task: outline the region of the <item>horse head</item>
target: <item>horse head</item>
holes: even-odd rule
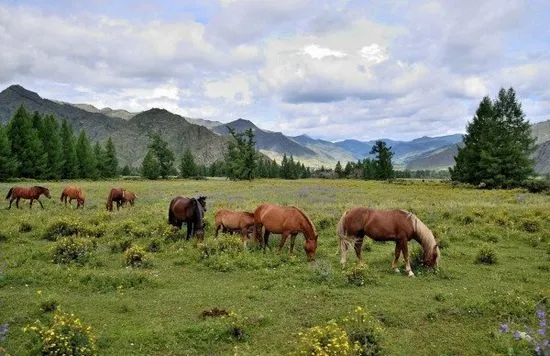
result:
[[[206,205],[206,201],[207,197],[205,196],[199,196],[199,198],[197,198],[197,200],[200,204],[202,207],[204,212],[208,211],[207,210]]]
[[[204,219],[204,213],[207,209],[205,207],[206,203],[205,201],[206,197],[200,197],[197,199],[193,198],[191,201],[194,209],[195,221],[195,233],[198,239],[203,241],[204,237],[204,228],[205,224]]]
[[[306,240],[304,244],[304,249],[308,258],[308,260],[312,261],[315,260],[315,253],[317,246],[317,241],[318,235],[315,235],[315,238],[313,239]]]
[[[425,252],[423,264],[428,267],[435,268],[436,268],[439,262],[440,254],[439,245],[435,245],[432,249],[429,249]]]
[[[47,198],[51,199],[51,195],[50,194],[49,189],[45,188],[46,187],[37,186],[38,190],[39,188],[40,193],[47,197]]]

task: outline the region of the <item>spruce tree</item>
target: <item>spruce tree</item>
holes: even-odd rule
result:
[[[78,174],[79,178],[88,178],[97,179],[98,175],[97,172],[97,168],[95,158],[89,141],[84,131],[85,130],[81,130],[75,147],[78,166]]]
[[[25,110],[22,105],[15,114],[8,127],[8,136],[11,143],[12,152],[19,163],[17,176],[28,178],[40,178],[43,174],[46,168],[47,162],[47,155],[44,151],[39,135],[38,130],[33,127],[33,121]]]
[[[152,149],[149,149],[142,163],[141,168],[141,173],[143,177],[154,180],[158,178],[160,174],[160,168],[154,153]]]
[[[72,129],[66,120],[63,120],[61,127],[61,140],[63,159],[63,163],[61,171],[62,178],[66,179],[70,179],[77,178],[78,172],[78,164],[76,155],[75,144],[75,140]]]
[[[284,179],[291,179],[292,175],[289,159],[287,158],[286,154],[283,154],[283,157],[281,162],[280,173],[280,177]]]
[[[105,146],[104,161],[103,165],[104,167],[104,177],[109,178],[116,177],[118,174],[118,161],[115,147],[110,136]]]
[[[93,153],[95,161],[97,174],[98,178],[103,178],[107,177],[107,174],[105,164],[105,153],[99,142],[96,142],[94,146]]]
[[[51,115],[46,115],[41,123],[39,132],[43,147],[47,155],[47,166],[44,173],[44,178],[49,179],[60,179],[62,175],[62,169],[64,162],[61,139],[60,141],[60,131],[59,126],[55,118]]]
[[[376,173],[375,178],[380,180],[391,179],[394,175],[392,161],[391,161],[393,154],[390,147],[387,146],[385,142],[378,140],[380,141],[376,141],[371,150],[370,153],[375,155],[375,161]]]
[[[343,178],[344,176],[344,172],[341,165],[340,161],[338,161],[335,167],[335,172],[338,178]]]
[[[199,172],[198,173],[198,168],[195,162],[194,157],[190,149],[188,147],[184,152],[184,153],[181,160],[180,167],[180,176],[184,178],[187,178],[197,176]]]
[[[226,157],[226,167],[228,177],[232,179],[245,179],[252,180],[255,176],[257,167],[258,155],[255,147],[254,134],[252,129],[248,129],[243,133],[236,133],[233,129],[228,128],[232,138],[228,143],[228,151]]]
[[[131,171],[129,166],[127,165],[125,165],[121,171],[121,175],[123,176],[127,176],[131,175]]]
[[[17,169],[18,163],[11,150],[11,144],[7,134],[7,130],[0,125],[0,181],[4,181],[15,176]]]
[[[499,90],[497,98],[493,101],[488,97],[483,98],[472,121],[468,123],[466,128],[467,132],[463,139],[464,146],[458,148],[458,153],[455,159],[455,166],[450,171],[452,180],[478,185],[483,182],[487,188],[502,187],[507,188],[521,185],[529,175],[533,173],[533,161],[530,156],[534,149],[534,140],[531,136],[530,125],[525,116],[517,99],[513,88]]]
[[[159,173],[162,178],[166,178],[172,171],[174,169],[173,164],[175,159],[174,154],[169,148],[167,142],[163,140],[160,134],[156,133],[150,136],[150,141],[148,147],[152,152],[155,155],[157,163],[158,163]]]

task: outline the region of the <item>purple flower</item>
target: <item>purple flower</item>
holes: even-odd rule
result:
[[[545,319],[546,314],[545,313],[544,309],[541,308],[537,310],[537,315],[539,319]]]
[[[521,335],[519,331],[515,331],[513,335],[515,340],[519,340],[521,337]]]
[[[4,322],[6,323],[0,324],[0,341],[2,341],[7,334],[8,332],[8,326],[9,326],[8,322]]]
[[[504,323],[500,325],[500,332],[503,333],[507,333],[509,330],[509,326],[506,324]]]
[[[539,325],[541,328],[545,328],[547,325],[547,323],[545,319],[541,319],[539,323]]]
[[[546,329],[544,328],[540,328],[542,329],[538,329],[540,330],[538,331],[541,336],[545,336],[546,332]]]

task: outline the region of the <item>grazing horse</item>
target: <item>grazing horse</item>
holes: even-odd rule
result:
[[[80,207],[84,208],[85,198],[83,193],[82,192],[81,188],[80,188],[76,186],[72,185],[70,186],[66,186],[63,191],[61,195],[60,200],[61,202],[65,201],[65,206],[67,206],[67,199],[70,205],[72,204],[72,200],[75,199],[77,200],[77,204],[76,208],[78,209]]]
[[[304,249],[309,260],[314,260],[318,236],[316,232],[315,227],[311,221],[302,210],[292,206],[280,206],[272,204],[262,204],[255,209],[254,214],[256,240],[261,241],[261,234],[262,226],[264,229],[263,246],[264,252],[267,245],[270,233],[283,234],[278,249],[279,254],[288,237],[291,236],[290,249],[292,255],[296,236],[299,233],[303,233],[305,238]]]
[[[344,212],[337,226],[337,231],[341,253],[341,263],[343,267],[346,262],[348,249],[353,245],[359,262],[362,262],[361,249],[364,237],[369,237],[377,241],[396,241],[395,253],[391,268],[398,272],[397,263],[402,251],[405,263],[405,271],[410,276],[414,276],[410,266],[408,247],[408,241],[413,239],[421,244],[423,251],[423,264],[429,267],[437,267],[440,254],[439,247],[430,229],[412,213],[402,210],[377,210],[364,207],[355,207]]]
[[[126,192],[124,188],[112,188],[107,199],[106,208],[109,211],[113,211],[113,202],[116,202],[117,208],[118,211],[124,200],[124,197]]]
[[[130,203],[131,206],[134,206],[135,202],[135,201],[137,197],[135,193],[129,191],[125,191],[123,195],[122,206],[124,206],[128,203]]]
[[[8,209],[11,209],[12,202],[16,199],[16,207],[19,208],[19,199],[30,199],[30,208],[32,208],[33,200],[37,200],[42,208],[44,208],[42,203],[39,199],[40,195],[42,194],[51,200],[51,196],[48,189],[44,187],[40,186],[34,186],[32,187],[12,187],[9,191],[5,199],[9,199],[10,200]]]
[[[206,197],[202,196],[198,198],[188,198],[179,196],[172,199],[169,206],[168,219],[168,223],[180,229],[185,221],[187,224],[187,232],[186,241],[193,235],[196,235],[201,242],[204,238],[204,212],[206,212]]]
[[[253,232],[254,222],[254,214],[249,212],[239,211],[233,211],[226,209],[222,209],[217,211],[215,215],[215,221],[216,229],[215,234],[216,238],[221,227],[223,232],[234,232],[232,231],[240,232],[242,236],[242,241],[245,245],[251,231]]]

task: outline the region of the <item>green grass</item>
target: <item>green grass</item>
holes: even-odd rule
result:
[[[520,329],[533,323],[536,303],[550,304],[550,215],[548,196],[531,194],[520,191],[484,191],[459,187],[433,181],[386,183],[339,180],[305,180],[297,181],[261,180],[250,182],[208,181],[139,181],[73,182],[85,190],[87,198],[84,211],[66,208],[57,200],[65,183],[44,183],[52,193],[52,201],[42,198],[45,209],[23,202],[22,209],[0,210],[0,323],[9,322],[9,332],[0,345],[13,355],[27,355],[33,339],[22,327],[37,320],[47,320],[51,314],[46,306],[57,305],[61,310],[73,313],[92,326],[99,339],[98,348],[101,355],[142,354],[146,355],[221,354],[286,354],[295,351],[299,332],[332,319],[340,319],[359,305],[381,321],[384,329],[383,348],[386,353],[408,355],[506,353],[513,340],[498,334],[499,324],[505,322]],[[302,207],[317,226],[319,241],[316,262],[308,263],[299,237],[295,256],[277,255],[275,249],[264,254],[251,243],[247,251],[238,251],[202,258],[195,240],[185,242],[166,225],[169,200],[175,195],[194,196],[208,195],[206,242],[213,240],[214,212],[220,208],[252,210],[263,201]],[[364,255],[368,270],[367,282],[361,287],[348,284],[345,273],[339,266],[335,226],[344,209],[358,205],[380,208],[400,208],[412,211],[432,229],[443,246],[439,272],[418,271],[415,279],[391,271],[390,266],[394,245],[390,243],[369,243]],[[53,264],[53,250],[57,243],[52,232],[64,222],[95,243],[95,247],[83,264]],[[105,201],[109,188],[121,185],[137,194],[136,206],[108,214],[105,210]],[[231,318],[200,318],[200,312],[214,308],[226,309],[245,319],[243,340],[237,340],[230,334]],[[124,250],[129,241],[146,251],[147,264],[138,268],[127,267]],[[475,263],[481,249],[488,246],[496,257],[496,264]],[[0,190],[4,195],[13,184],[1,183]],[[280,238],[276,234],[270,242],[274,247]],[[355,256],[349,254],[348,264],[355,264]],[[411,242],[412,251],[419,246]]]

